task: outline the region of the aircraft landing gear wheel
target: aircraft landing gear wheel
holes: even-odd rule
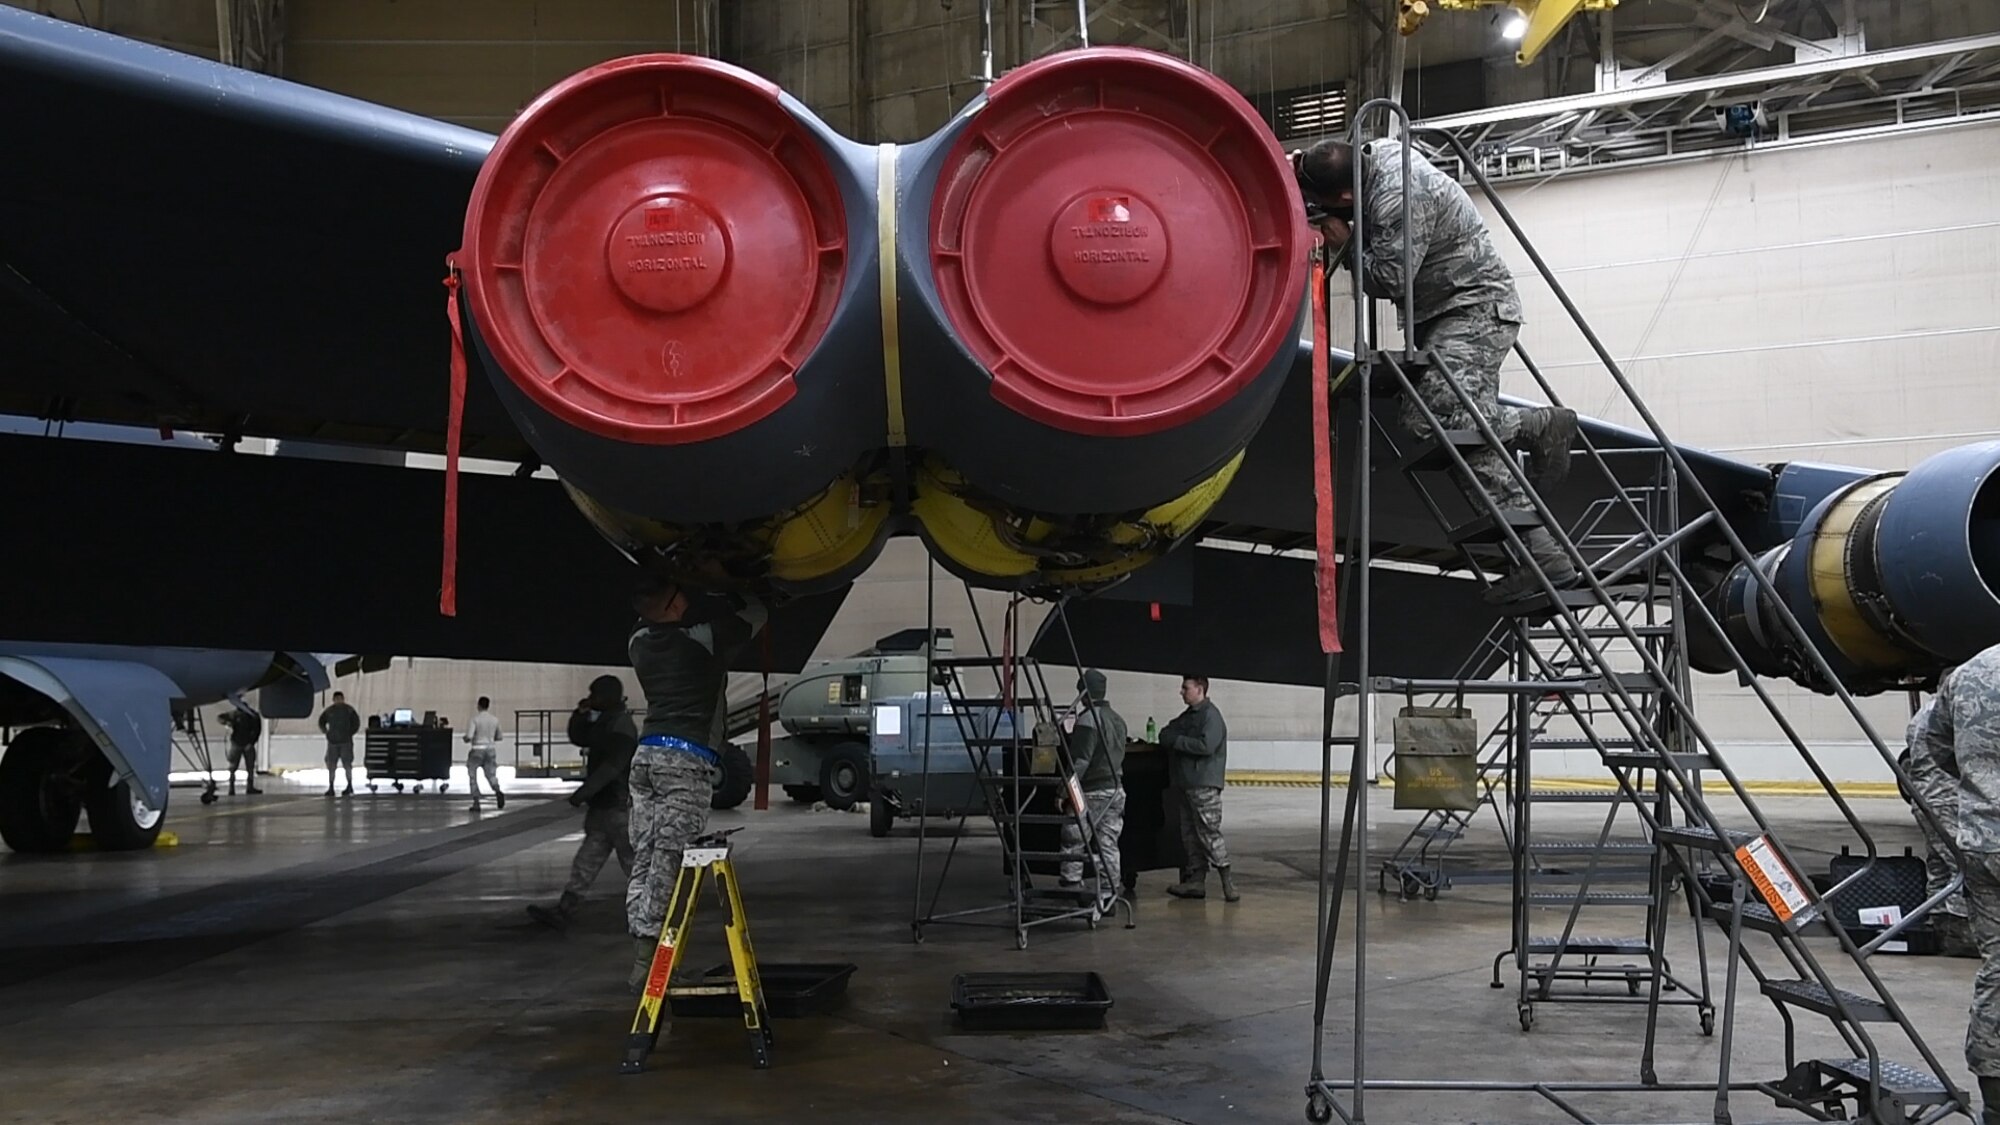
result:
[[[16,853],[50,853],[66,850],[73,835],[84,803],[89,771],[80,767],[73,734],[62,727],[48,726],[20,729],[0,759],[0,838]]]
[[[1534,1013],[1531,1005],[1524,1003],[1517,1006],[1518,1010],[1518,1016],[1521,1029],[1524,1033],[1531,1031],[1534,1024]]]
[[[1332,1120],[1333,1110],[1330,1098],[1322,1091],[1316,1090],[1309,1094],[1306,1116],[1308,1120],[1316,1125],[1325,1125]]]
[[[134,791],[129,781],[120,780],[115,785],[91,790],[86,799],[93,838],[100,849],[114,851],[139,850],[152,847],[159,836],[164,819],[164,808],[154,809],[144,797]]]

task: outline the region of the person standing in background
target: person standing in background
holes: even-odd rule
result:
[[[353,741],[362,724],[359,715],[345,700],[344,692],[334,691],[330,704],[318,717],[317,724],[326,740],[325,762],[328,773],[328,784],[324,796],[331,798],[335,795],[333,783],[335,769],[337,765],[345,772],[345,787],[341,795],[350,798],[353,794]]]
[[[472,798],[471,810],[480,811],[482,795],[478,776],[483,772],[493,791],[497,808],[504,809],[507,800],[500,787],[497,774],[497,748],[502,736],[499,721],[490,711],[491,700],[483,696],[477,700],[477,711],[462,739],[470,744],[466,762]]]

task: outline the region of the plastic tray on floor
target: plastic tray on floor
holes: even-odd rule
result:
[[[773,962],[759,964],[759,975],[768,1012],[774,1018],[797,1018],[828,1013],[845,1001],[847,983],[858,967],[851,963],[793,963]],[[669,988],[669,1005],[676,1018],[738,1017],[742,1010],[735,988],[732,965],[725,962],[706,971],[697,985]]]
[[[962,1027],[968,1030],[1065,1030],[1102,1028],[1113,1002],[1101,976],[1094,972],[1045,973],[999,972],[959,974],[953,980],[952,1003]]]

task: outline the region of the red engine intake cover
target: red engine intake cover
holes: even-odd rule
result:
[[[540,96],[502,134],[478,177],[467,213],[460,262],[478,330],[507,377],[548,413],[587,432],[634,443],[673,444],[716,438],[762,420],[794,396],[794,373],[824,334],[841,291],[846,267],[846,223],[838,187],[809,133],[782,108],[777,87],[746,71],[710,59],[668,54],[617,59],[578,73]]]
[[[1256,378],[1282,346],[1292,346],[1308,254],[1302,208],[1288,160],[1255,110],[1220,78],[1166,55],[1125,47],[1053,55],[1014,71],[996,83],[943,164],[931,216],[932,264],[942,303],[954,330],[992,376],[992,395],[1023,415],[1070,432],[1113,436],[1154,433],[1199,418]]]

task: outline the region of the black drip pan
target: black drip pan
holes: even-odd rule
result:
[[[827,1013],[839,1007],[845,999],[848,980],[858,967],[851,963],[793,963],[772,962],[759,964],[759,977],[769,1014],[775,1018],[797,1018]],[[671,988],[668,995],[671,1011],[676,1018],[741,1017],[742,1007],[736,992],[732,965],[726,962],[707,970],[697,985]]]
[[[1064,973],[1032,973],[1004,972],[960,974],[953,979],[952,1005],[963,1028],[970,1030],[1050,1030],[1101,1029],[1113,1002],[1101,976],[1094,972]]]

